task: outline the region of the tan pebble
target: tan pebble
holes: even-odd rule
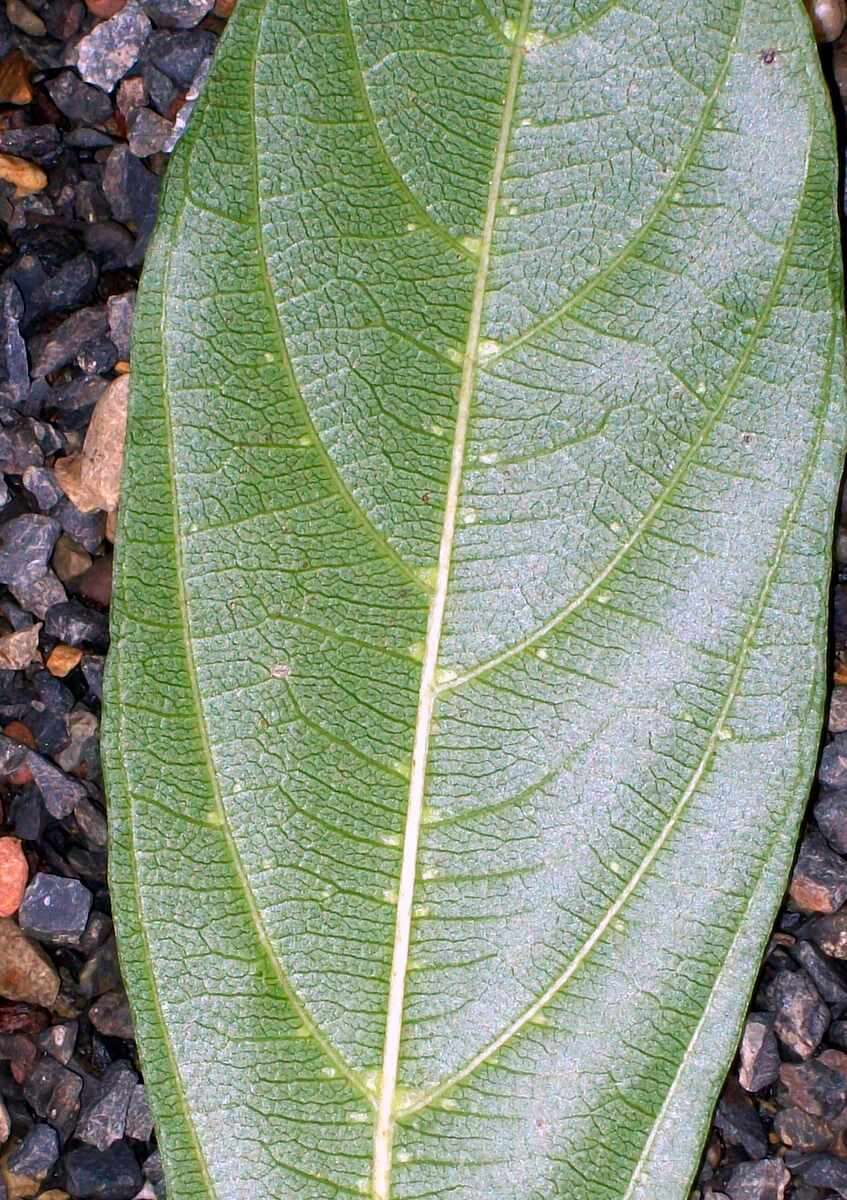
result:
[[[57,541],[52,556],[52,566],[60,580],[65,583],[80,576],[91,567],[93,559],[89,553],[67,534],[62,534]]]
[[[25,105],[31,102],[33,98],[33,92],[29,82],[32,66],[20,51],[15,49],[0,62],[0,102],[18,105]]]
[[[127,361],[121,360],[116,362],[113,369],[117,374],[122,375],[128,374],[130,369],[130,363]]]
[[[17,913],[23,898],[28,879],[28,865],[19,839],[12,837],[1,837],[0,842],[0,917],[10,917]]]
[[[236,0],[216,0],[213,9],[214,16],[225,19],[229,17],[235,8]]]
[[[46,665],[48,670],[54,677],[63,678],[69,674],[78,665],[82,658],[82,653],[80,649],[63,644],[58,644],[49,655]]]
[[[837,40],[844,30],[847,19],[847,10],[844,0],[806,0],[806,7],[811,18],[816,38],[819,42],[828,43]]]
[[[51,962],[42,949],[27,938],[14,921],[8,918],[0,918],[0,996],[16,1001],[21,1001],[49,1009],[53,1006],[59,991],[59,977]]]
[[[47,31],[44,21],[34,13],[20,0],[6,0],[6,14],[10,23],[26,34],[33,37],[44,37]]]
[[[0,638],[0,670],[19,670],[25,668],[36,659],[40,660],[38,648],[39,633],[42,627],[41,623],[37,623],[29,628],[8,634]]]
[[[39,1200],[70,1200],[68,1193],[59,1189],[50,1189],[49,1191],[43,1192],[39,1195]]]
[[[98,510],[114,511],[118,504],[123,458],[129,391],[129,375],[122,375],[111,382],[96,403],[82,449],[79,454],[58,459],[53,467],[59,484],[77,508],[86,513]]]
[[[15,198],[21,198],[41,191],[47,186],[48,178],[46,174],[41,168],[26,160],[12,155],[0,154],[0,178],[15,185]]]
[[[114,545],[116,539],[118,516],[117,511],[107,513],[105,529],[105,538]]]

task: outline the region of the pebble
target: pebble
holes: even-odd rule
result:
[[[97,306],[79,309],[50,332],[34,337],[31,344],[31,373],[34,378],[47,376],[70,363],[85,345],[105,335],[107,331],[108,323],[105,306]]]
[[[149,233],[153,226],[157,210],[160,182],[157,176],[153,175],[126,146],[116,146],[110,153],[103,173],[102,188],[111,208],[112,213],[117,221],[134,225],[139,233]]]
[[[819,781],[829,788],[837,789],[847,787],[847,733],[835,735],[832,740],[824,748],[821,757],[818,773]]]
[[[92,1147],[82,1147],[70,1151],[65,1159],[66,1185],[72,1196],[85,1200],[132,1200],[143,1184],[143,1178],[137,1160],[125,1143],[119,1142],[102,1152]]]
[[[847,1162],[828,1154],[815,1153],[813,1154],[792,1154],[785,1159],[790,1165],[792,1176],[796,1179],[817,1188],[828,1189],[835,1192],[840,1196],[847,1196]]]
[[[25,1098],[36,1114],[47,1121],[56,1129],[63,1141],[71,1137],[78,1120],[83,1089],[83,1078],[76,1072],[66,1068],[50,1056],[44,1055],[38,1061],[26,1080],[24,1087]]]
[[[779,1110],[774,1119],[774,1128],[780,1140],[789,1148],[804,1152],[812,1152],[828,1149],[835,1135],[832,1128],[823,1118],[809,1114],[796,1106]]]
[[[94,296],[99,278],[99,271],[92,257],[85,253],[80,253],[61,266],[55,273],[51,273],[39,287],[34,290],[27,304],[28,319],[32,321],[51,313],[64,311],[87,304]]]
[[[32,66],[19,49],[15,49],[0,61],[0,103],[8,103],[16,105],[27,105],[33,100],[33,90],[30,83],[30,77],[32,70]]]
[[[126,4],[128,0],[85,0],[86,6],[92,14],[102,19],[110,18],[120,11]]]
[[[116,511],[119,500],[129,396],[129,376],[122,376],[112,381],[97,401],[81,453],[58,460],[55,468],[58,481],[68,497],[83,512]]]
[[[76,1044],[79,1026],[77,1020],[72,1020],[52,1025],[38,1035],[37,1041],[38,1047],[62,1065],[66,1066],[72,1058]]]
[[[183,32],[172,33],[166,30],[160,30],[153,33],[149,39],[144,56],[177,85],[187,88],[191,85],[203,61],[213,53],[216,41],[215,35],[208,31],[194,29]]]
[[[810,1057],[820,1044],[830,1020],[829,1010],[822,1000],[817,990],[804,972],[784,969],[777,973],[767,989],[768,1001],[775,1014],[774,1031],[780,1042],[790,1051],[802,1060]]]
[[[847,731],[847,686],[837,686],[832,690],[828,715],[828,729],[833,734]]]
[[[832,42],[839,38],[847,22],[847,9],[843,0],[806,0],[806,6],[811,18],[815,34],[818,41],[824,43]]]
[[[753,1013],[749,1017],[745,1025],[739,1052],[740,1058],[739,1082],[746,1091],[755,1093],[763,1090],[775,1082],[778,1077],[780,1062],[777,1043],[773,1031],[773,1021],[769,1015]]]
[[[121,989],[104,993],[89,1009],[89,1017],[93,1026],[104,1036],[128,1039],[133,1038],[133,1025],[127,996]]]
[[[0,582],[12,586],[34,582],[45,574],[60,530],[59,523],[50,517],[34,514],[26,514],[6,522],[0,531]]]
[[[39,645],[39,635],[43,624],[37,623],[28,628],[5,635],[0,636],[0,670],[19,670],[25,668],[35,661],[40,662]]]
[[[164,149],[173,133],[174,127],[172,123],[151,109],[144,107],[133,109],[127,121],[129,150],[138,157],[147,157]]]
[[[847,1079],[840,1073],[831,1069],[819,1059],[812,1059],[799,1064],[783,1063],[779,1073],[780,1081],[787,1091],[791,1103],[811,1115],[829,1118],[837,1116],[847,1103]]]
[[[107,302],[109,335],[121,359],[130,360],[130,341],[136,301],[136,292],[132,290],[124,293],[112,295]]]
[[[94,950],[80,971],[79,978],[79,990],[81,995],[88,998],[97,997],[107,992],[122,988],[122,982],[115,938],[112,936]]]
[[[95,26],[93,30],[77,44],[77,67],[83,80],[108,92],[124,77],[137,60],[151,30],[151,23],[137,0],[130,0],[115,15]]]
[[[35,615],[44,618],[51,607],[68,599],[61,583],[52,571],[48,570],[44,576],[31,583],[13,584],[9,585],[11,591],[20,604]]]
[[[0,918],[0,996],[50,1009],[55,1001],[59,991],[59,976],[44,952],[27,938],[16,923],[9,918]]]
[[[63,583],[67,583],[81,575],[91,566],[93,560],[90,554],[70,537],[63,533],[58,539],[53,554],[52,563],[57,575]]]
[[[93,509],[83,511],[75,502],[63,496],[52,515],[59,521],[63,531],[87,552],[91,555],[97,551],[104,537],[105,525],[104,512]],[[67,458],[57,460],[57,464],[67,462]],[[60,474],[57,470],[57,481]]]
[[[25,158],[42,166],[51,166],[61,155],[62,141],[59,130],[54,125],[35,125],[19,129],[7,129],[0,132],[0,152]]]
[[[199,24],[202,19],[210,13],[214,5],[214,0],[144,0],[144,7],[147,14],[156,25],[169,28],[182,29],[191,28]]]
[[[24,303],[20,290],[10,278],[0,285],[0,353],[3,369],[3,379],[0,383],[0,403],[7,403],[16,407],[23,404],[29,395],[29,367],[26,346],[20,330],[20,321],[24,311]]]
[[[28,36],[39,38],[46,35],[47,29],[43,20],[29,9],[21,0],[6,0],[5,12],[9,22]]]
[[[847,959],[847,910],[813,919],[801,932],[815,942],[826,955],[838,959]]]
[[[51,652],[46,661],[46,667],[51,674],[58,678],[64,678],[79,665],[83,655],[82,650],[59,643]]]
[[[813,814],[818,826],[831,847],[840,854],[847,855],[847,789],[825,793],[815,804]]]
[[[70,779],[66,774],[39,754],[30,751],[27,761],[33,780],[41,795],[46,809],[51,816],[58,820],[68,817],[74,810],[77,804],[87,796],[84,785],[78,781]]]
[[[20,199],[41,191],[47,186],[48,177],[42,168],[22,158],[12,155],[0,154],[0,179],[15,186],[14,197]]]
[[[30,493],[39,509],[45,514],[61,500],[63,493],[56,480],[54,472],[50,468],[40,467],[29,467],[23,472],[22,481],[24,488]],[[55,547],[52,555],[55,559]]]
[[[75,1131],[76,1137],[101,1151],[105,1150],[124,1136],[128,1107],[138,1082],[135,1072],[125,1062],[116,1062],[107,1069],[102,1078],[100,1093],[97,1099],[83,1111]]]
[[[153,1120],[146,1096],[146,1090],[143,1084],[138,1084],[134,1089],[128,1106],[126,1118],[126,1135],[134,1140],[145,1142],[149,1140],[153,1131]]]
[[[80,881],[39,872],[28,886],[19,913],[19,923],[22,930],[39,941],[57,945],[76,944],[85,930],[92,902],[92,895]]]
[[[27,883],[29,871],[27,861],[22,849],[20,839],[13,837],[0,837],[0,917],[6,918],[14,915],[19,909]]]
[[[724,1090],[717,1108],[714,1121],[726,1144],[740,1146],[751,1159],[760,1159],[765,1157],[768,1147],[767,1137],[761,1121],[751,1099],[735,1081],[731,1081]]]
[[[799,910],[806,913],[832,913],[840,909],[847,899],[847,862],[829,847],[821,834],[811,830],[803,840],[790,884],[789,894]]]
[[[83,82],[73,70],[67,70],[62,72],[46,84],[46,89],[57,108],[70,120],[96,125],[108,121],[112,114],[112,105],[109,97],[97,88]]]
[[[9,1160],[8,1166],[13,1173],[40,1181],[44,1179],[58,1160],[60,1146],[58,1134],[49,1124],[38,1123],[29,1131],[21,1144]]]
[[[74,600],[63,603],[54,605],[47,613],[44,630],[47,635],[72,646],[93,646],[97,648],[105,647],[108,639],[108,617]]]
[[[768,1159],[760,1162],[740,1163],[733,1171],[726,1186],[726,1191],[731,1200],[785,1200],[787,1188],[792,1178],[782,1162],[776,1159]]]

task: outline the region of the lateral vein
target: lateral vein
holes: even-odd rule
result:
[[[478,352],[496,216],[508,148],[511,140],[515,108],[532,0],[522,0],[521,15],[513,45],[500,129],[485,216],[465,350],[433,599],[430,605],[417,710],[396,917],[382,1065],[377,1102],[371,1186],[373,1200],[389,1200],[391,1187],[392,1149],[395,1122],[399,1063],[419,844],[425,793],[427,760],[437,688],[436,681],[471,405],[476,379]]]

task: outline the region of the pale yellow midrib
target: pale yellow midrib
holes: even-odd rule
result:
[[[390,1200],[392,1155],[399,1063],[419,842],[426,781],[426,770],[436,690],[436,676],[450,572],[471,405],[476,379],[477,361],[495,223],[505,163],[512,132],[515,105],[532,0],[523,0],[520,20],[514,42],[491,183],[489,191],[466,342],[434,592],[429,612],[416,720],[396,917],[383,1055],[380,1077],[374,1138],[371,1188],[373,1200]]]

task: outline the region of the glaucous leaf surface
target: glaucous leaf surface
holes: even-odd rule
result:
[[[683,1200],[785,877],[819,738],[830,523],[845,429],[835,157],[828,104],[800,0],[330,0],[240,0],[191,128],[172,165],[137,320],[106,735],[118,928],[173,1200],[389,1200]]]

